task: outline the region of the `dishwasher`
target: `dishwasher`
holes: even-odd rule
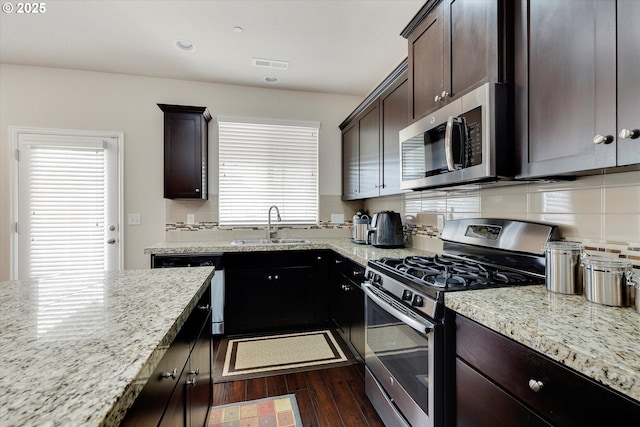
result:
[[[211,266],[215,267],[215,273],[211,285],[212,328],[212,335],[224,335],[224,290],[225,292],[224,280],[223,253],[200,253],[198,254],[151,254],[151,268],[170,268],[200,266]]]

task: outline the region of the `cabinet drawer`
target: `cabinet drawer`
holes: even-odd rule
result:
[[[335,267],[337,273],[343,276],[350,281],[360,286],[364,278],[365,267],[349,259],[340,256],[336,256],[335,261]]]
[[[640,404],[536,352],[462,316],[456,314],[456,353],[460,358],[539,413],[545,418],[555,424],[562,426],[624,425],[633,419],[640,420]],[[543,385],[537,393],[529,385],[530,380],[540,381]],[[598,408],[598,410],[585,410],[585,408]]]
[[[517,426],[542,427],[551,425],[506,392],[469,366],[460,359],[456,357],[456,426],[461,427],[512,427]]]

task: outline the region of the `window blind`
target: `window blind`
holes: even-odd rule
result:
[[[315,224],[318,220],[318,135],[319,124],[301,125],[293,123],[276,124],[246,120],[219,119],[219,221],[221,225],[266,225],[268,209],[272,205],[278,206],[284,224]]]
[[[34,277],[63,271],[86,272],[105,270],[105,153],[103,148],[63,147],[40,145],[30,145],[27,162],[29,180],[27,197],[28,215],[27,230],[22,231],[30,233],[28,253],[29,259],[29,276]]]

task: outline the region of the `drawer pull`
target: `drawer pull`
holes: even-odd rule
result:
[[[530,389],[535,392],[539,392],[544,386],[544,383],[541,381],[530,379],[528,384]]]
[[[188,374],[191,375],[197,375],[195,376],[199,375],[199,368],[194,369],[196,370],[190,370]]]
[[[160,375],[161,378],[167,378],[172,377],[170,378],[175,379],[177,375],[177,370],[175,367],[174,370],[171,372],[162,372]]]
[[[190,386],[188,385],[195,387],[196,385],[196,380],[194,377],[193,379],[187,380],[185,383],[185,385]]]
[[[210,305],[208,304],[206,305],[197,305],[197,309],[200,310],[205,311],[209,311],[210,309]]]

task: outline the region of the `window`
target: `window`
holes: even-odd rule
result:
[[[319,122],[290,122],[224,117],[218,117],[219,127],[219,221],[220,225],[244,225],[267,224],[267,211],[272,204],[278,206],[284,224],[315,224],[318,220],[318,139]]]

